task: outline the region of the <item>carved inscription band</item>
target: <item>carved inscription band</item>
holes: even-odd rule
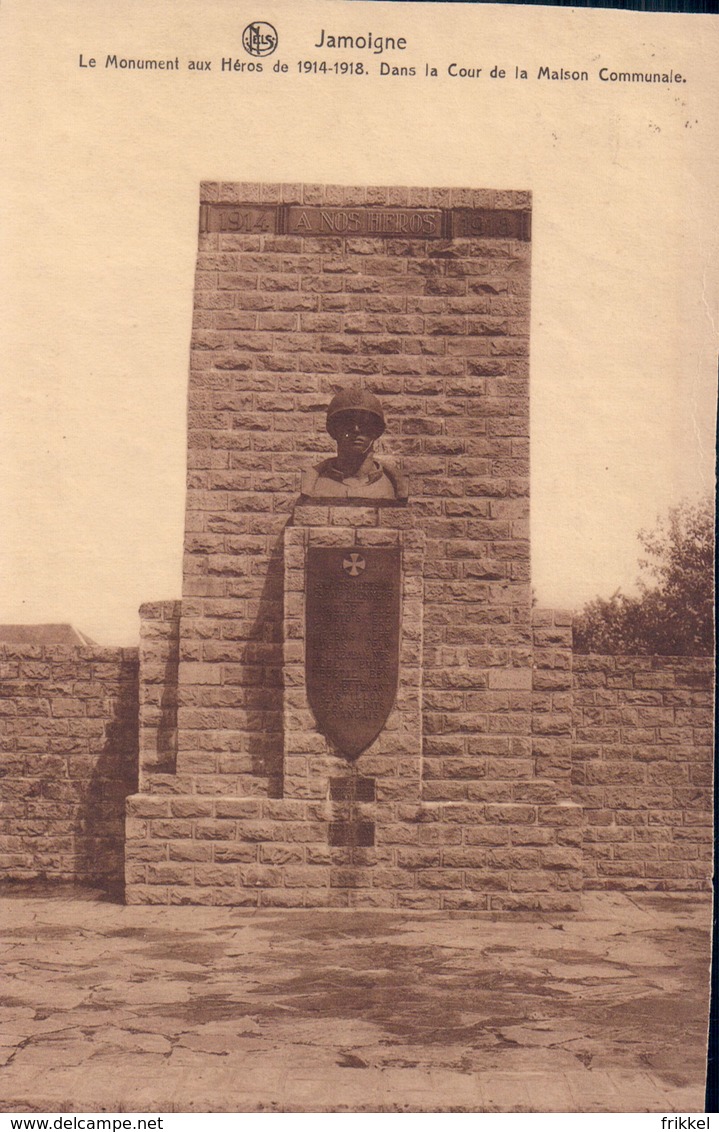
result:
[[[474,238],[502,238],[529,241],[531,237],[531,210],[457,208],[445,209],[386,207],[316,207],[312,206],[203,204],[200,210],[200,231],[245,234],[277,234],[319,236],[365,236],[431,239]]]

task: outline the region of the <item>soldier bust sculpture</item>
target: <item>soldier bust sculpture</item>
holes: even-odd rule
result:
[[[379,398],[358,386],[351,386],[335,395],[327,408],[326,429],[337,445],[337,456],[326,460],[303,473],[301,491],[303,497],[340,499],[405,500],[407,495],[404,479],[390,466],[377,460],[374,455],[374,445],[386,428],[384,414]]]

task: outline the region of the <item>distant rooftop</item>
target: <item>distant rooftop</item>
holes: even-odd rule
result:
[[[32,624],[0,624],[0,644],[16,644],[94,646],[98,643],[68,623]]]

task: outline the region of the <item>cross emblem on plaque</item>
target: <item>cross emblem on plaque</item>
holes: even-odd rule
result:
[[[342,566],[345,572],[352,577],[358,576],[366,568],[366,562],[363,556],[357,553],[350,553],[343,561]]]

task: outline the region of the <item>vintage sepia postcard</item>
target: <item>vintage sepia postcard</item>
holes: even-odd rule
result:
[[[719,272],[717,21],[707,16],[528,7],[328,0],[97,5],[88,0],[6,0],[0,11],[5,168],[0,176],[4,230],[0,651],[0,877],[6,959],[0,1053],[0,1109],[7,1113],[88,1114],[82,1128],[182,1129],[187,1113],[661,1113],[688,1114],[705,1128],[712,870],[714,460]],[[98,1124],[102,1113],[134,1113],[124,1123]]]

